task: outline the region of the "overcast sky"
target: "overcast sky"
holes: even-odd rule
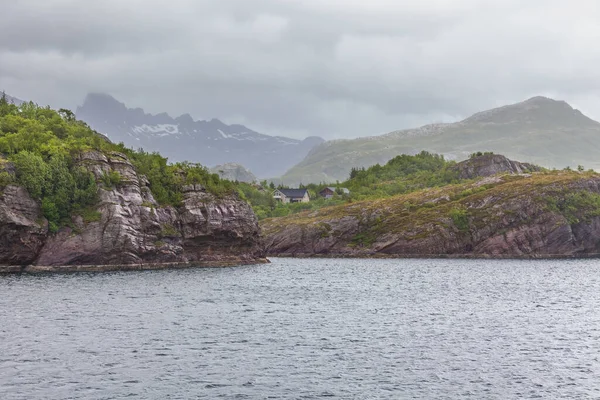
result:
[[[108,93],[132,107],[141,107],[152,114],[165,111],[175,116],[188,112],[197,119],[219,118],[228,123],[242,123],[260,132],[298,137],[317,135],[327,138],[367,136],[434,122],[451,122],[481,110],[542,95],[564,100],[593,118],[600,120],[600,6],[596,0],[252,0],[114,0],[92,1],[70,0],[0,0],[0,89],[15,97],[57,107],[76,108],[89,91]]]

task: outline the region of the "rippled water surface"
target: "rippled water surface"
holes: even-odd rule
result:
[[[273,259],[273,264],[234,268],[37,276],[0,276],[0,399],[110,399],[127,397],[149,399],[308,399],[326,397],[345,399],[429,399],[600,398],[600,261],[330,260]]]

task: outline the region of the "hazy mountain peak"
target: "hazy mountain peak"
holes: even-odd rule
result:
[[[93,92],[87,94],[83,102],[83,106],[88,106],[92,104],[95,105],[107,105],[120,106],[125,107],[124,103],[122,103],[117,100],[112,96],[105,93],[101,93]]]
[[[542,96],[535,96],[526,100],[521,103],[516,103],[519,104],[548,104],[563,103],[567,103],[561,100],[556,100],[548,97]]]
[[[190,124],[195,122],[191,115],[187,113],[185,113],[176,118],[176,120],[180,121],[182,123]]]
[[[6,97],[7,102],[10,103],[17,105],[19,105],[25,102],[17,98],[11,96],[3,92],[1,92],[0,91],[0,95],[3,93]]]
[[[482,124],[533,124],[542,127],[582,125],[591,125],[597,123],[571,107],[567,102],[560,100],[556,100],[542,96],[536,96],[521,102],[484,111],[477,113],[461,122],[462,125],[475,123]]]
[[[106,134],[112,141],[121,142],[134,148],[143,148],[148,151],[158,151],[165,155],[172,161],[186,161],[198,162],[208,166],[233,162],[246,166],[263,178],[273,177],[283,173],[290,167],[301,160],[313,146],[320,143],[324,139],[311,137],[304,140],[265,135],[238,124],[229,125],[216,118],[206,121],[195,121],[189,113],[174,118],[163,112],[155,115],[145,113],[142,108],[129,108],[110,95],[101,93],[91,93],[86,96],[82,106],[77,108],[76,113],[77,117],[86,122],[97,131]]]
[[[285,183],[329,182],[346,179],[351,167],[367,167],[376,163],[383,164],[399,154],[415,154],[423,150],[441,154],[451,160],[459,160],[467,158],[469,154],[481,151],[491,151],[504,154],[512,159],[523,159],[545,167],[563,168],[567,166],[575,167],[580,164],[587,168],[600,169],[597,155],[600,151],[600,123],[589,118],[565,102],[541,96],[536,96],[521,102],[480,112],[457,123],[428,125],[418,128],[392,132],[384,135],[347,140],[331,141],[314,148],[303,161],[289,170],[282,178]]]

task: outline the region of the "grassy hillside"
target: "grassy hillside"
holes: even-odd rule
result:
[[[266,190],[260,191],[253,185],[241,184],[240,187],[246,199],[252,204],[259,219],[284,216],[308,210],[313,210],[354,201],[387,197],[401,193],[409,193],[423,188],[439,186],[459,182],[458,170],[452,168],[457,164],[453,161],[446,161],[444,157],[426,152],[422,152],[414,156],[404,155],[397,156],[382,166],[378,164],[368,168],[351,169],[349,180],[333,184],[338,190],[332,199],[323,199],[317,194],[330,184],[311,184],[304,186],[308,189],[311,199],[309,203],[282,204],[273,200],[271,192],[276,188],[272,185]],[[342,193],[341,188],[349,189],[349,194]]]
[[[272,254],[370,254],[374,252],[401,254],[440,254],[477,251],[485,253],[491,250],[485,247],[493,243],[493,252],[513,252],[543,246],[546,252],[552,250],[555,231],[561,233],[556,248],[570,244],[570,230],[561,231],[563,226],[591,223],[592,219],[600,216],[600,174],[580,171],[545,171],[531,174],[493,176],[467,182],[422,190],[381,199],[360,201],[263,221],[261,225]],[[580,235],[596,246],[592,235],[583,233]]]
[[[513,160],[523,160],[549,168],[574,167],[581,163],[587,168],[600,169],[600,159],[596,156],[600,150],[600,124],[588,118],[564,102],[537,97],[524,102],[479,113],[458,123],[433,125],[415,129],[394,132],[381,136],[326,142],[316,148],[300,163],[288,171],[281,179],[286,184],[342,181],[346,179],[351,168],[382,164],[399,154],[415,154],[423,150],[440,154],[451,160],[462,160],[475,151],[484,150],[502,154]]]
[[[283,204],[273,201],[271,194],[271,190],[260,192],[254,187],[246,185],[241,186],[247,198],[254,207],[255,211],[260,219],[271,217],[280,217],[309,210],[317,210],[321,208],[370,199],[380,199],[401,194],[407,194],[427,188],[437,187],[469,181],[478,174],[483,176],[492,175],[502,172],[520,172],[508,170],[521,167],[521,172],[528,172],[540,169],[535,166],[511,161],[503,156],[479,152],[471,154],[469,160],[459,163],[446,160],[443,156],[423,151],[415,155],[400,155],[393,158],[384,165],[377,164],[368,168],[353,168],[350,172],[350,179],[332,185],[322,184],[310,184],[305,186],[308,190],[312,200],[308,203]],[[327,186],[333,186],[337,192],[332,199],[325,200],[317,194]],[[349,193],[344,193],[341,188],[349,189]],[[472,172],[465,175],[466,170]]]

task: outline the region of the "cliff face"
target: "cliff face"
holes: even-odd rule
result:
[[[152,195],[143,176],[138,176],[130,162],[121,153],[112,153],[107,156],[99,152],[89,152],[82,156],[79,163],[89,169],[99,181],[103,174],[110,171],[117,171],[123,179],[117,187],[99,189],[100,201],[96,209],[95,216],[88,221],[79,216],[73,218],[71,227],[62,229],[55,235],[49,234],[47,224],[41,214],[39,204],[31,199],[23,187],[7,186],[0,196],[0,264],[56,266],[79,265],[117,265],[173,263],[178,264],[192,263],[222,265],[258,262],[264,260],[259,245],[260,232],[256,218],[249,204],[234,197],[217,198],[207,192],[199,185],[191,185],[184,188],[183,204],[179,208],[159,206]]]
[[[324,208],[318,211],[263,221],[265,247],[270,255],[291,256],[331,255],[338,256],[370,256],[375,255],[408,256],[539,257],[566,256],[590,256],[600,254],[600,175],[592,173],[562,172],[497,176],[484,178],[478,182],[433,189],[386,199],[356,203],[336,207]]]

